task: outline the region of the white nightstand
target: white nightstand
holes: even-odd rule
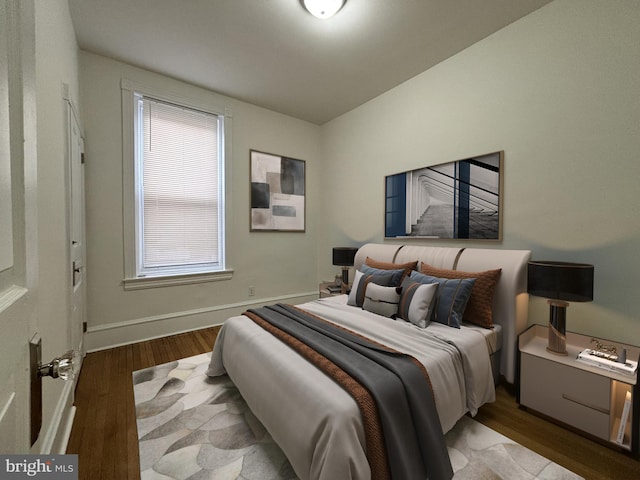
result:
[[[591,337],[567,332],[566,337],[567,357],[547,352],[547,326],[533,325],[519,336],[519,391],[518,400],[521,405],[587,433],[611,446],[638,454],[640,409],[640,397],[638,385],[638,371],[632,376],[589,365],[577,360],[578,353],[587,348],[593,348]],[[627,359],[637,361],[640,354],[639,347],[602,340],[606,344],[615,345],[620,352],[622,348],[627,348]],[[625,401],[629,394],[631,401],[631,406],[625,428],[622,442],[617,442]]]

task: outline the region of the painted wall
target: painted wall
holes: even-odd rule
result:
[[[68,92],[75,105],[79,105],[78,48],[66,0],[35,1],[36,41],[36,95],[37,117],[38,195],[38,253],[39,289],[37,293],[39,322],[38,329],[42,338],[42,361],[48,361],[79,345],[69,345],[67,333],[68,304],[67,297],[70,280],[70,268],[68,263],[66,169],[66,105],[63,99],[63,84],[68,85]],[[63,421],[72,400],[72,384],[46,377],[43,381],[43,427],[38,441],[45,452],[57,448],[55,436],[66,435],[57,429],[70,427],[55,423]]]
[[[87,207],[89,348],[99,348],[218,323],[251,305],[278,299],[301,301],[316,293],[318,280],[332,278],[338,271],[331,264],[331,247],[383,240],[383,177],[388,174],[504,149],[505,155],[504,240],[498,244],[465,243],[470,246],[532,249],[534,258],[594,263],[596,270],[594,303],[572,304],[568,313],[569,330],[640,345],[640,338],[633,291],[639,264],[633,248],[640,236],[640,214],[633,209],[640,172],[636,156],[640,146],[639,65],[637,61],[640,12],[636,1],[558,0],[321,128],[84,51],[80,54],[83,115],[87,137]],[[122,164],[120,82],[122,77],[192,97],[211,98],[233,110],[232,238],[234,278],[228,281],[125,292],[121,284],[123,273],[122,213]],[[307,233],[301,234],[249,233],[249,152],[251,148],[307,160]],[[545,323],[548,315],[545,300],[531,297],[530,322]],[[256,297],[248,297],[248,286],[255,286]]]
[[[356,246],[366,242],[383,240],[384,175],[501,150],[505,152],[504,240],[498,244],[467,243],[463,245],[533,250],[533,258],[591,263],[595,265],[595,300],[589,303],[573,303],[568,310],[568,330],[640,345],[640,321],[635,293],[640,273],[640,211],[637,207],[640,178],[640,65],[638,54],[640,42],[640,4],[634,0],[557,0],[383,95],[322,127],[322,159],[323,213],[319,227],[319,274],[331,279],[336,269],[330,265],[331,246]],[[545,324],[549,318],[545,299],[530,297],[530,322]],[[450,245],[456,242],[415,240],[423,244]]]
[[[318,216],[320,127],[241,102],[221,95],[91,53],[80,52],[82,110],[85,126],[87,225],[88,334],[86,340],[89,350],[168,334],[216,324],[252,305],[280,300],[291,302],[303,301],[317,294],[317,220]],[[233,111],[231,195],[232,215],[229,219],[231,263],[234,273],[232,280],[130,291],[123,290],[123,210],[121,78],[180,96],[214,103]],[[258,150],[305,160],[307,187],[306,233],[249,232],[249,149]],[[255,287],[255,296],[249,297],[249,286]]]

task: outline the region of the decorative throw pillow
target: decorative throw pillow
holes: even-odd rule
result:
[[[363,264],[360,268],[360,272],[367,274],[380,275],[385,276],[392,273],[392,278],[390,286],[400,286],[402,281],[406,274],[406,270],[402,269],[379,269]]]
[[[418,261],[404,263],[400,264],[388,262],[384,262],[375,260],[368,256],[365,261],[365,265],[378,269],[383,270],[394,270],[401,269],[405,271],[401,281],[407,276],[410,275],[411,271],[415,271],[417,267]]]
[[[430,276],[412,271],[411,278],[415,281],[424,284],[438,283],[439,285],[436,297],[436,303],[430,320],[457,328],[461,327],[464,312],[470,296],[473,286],[475,282],[475,278],[461,279],[449,279]]]
[[[410,278],[405,278],[402,284],[402,291],[398,308],[398,317],[410,322],[421,328],[425,328],[429,323],[435,302],[434,300],[439,286],[437,283],[429,284],[423,284],[414,281]]]
[[[376,314],[395,319],[398,309],[398,304],[400,297],[401,287],[387,287],[378,285],[374,283],[370,283],[366,289],[363,305],[363,309]]]
[[[393,285],[394,279],[398,274],[393,272],[375,273],[364,273],[360,271],[355,272],[354,280],[348,299],[347,304],[353,306],[362,307],[367,286],[372,283],[384,286],[396,286],[398,285]]]
[[[467,272],[455,270],[440,269],[424,263],[421,266],[421,273],[432,276],[453,279],[476,278],[467,306],[465,310],[463,319],[468,322],[473,323],[486,328],[493,328],[493,320],[492,311],[494,291],[501,274],[501,269],[482,271],[484,272]]]

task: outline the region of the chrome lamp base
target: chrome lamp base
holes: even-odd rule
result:
[[[552,354],[567,356],[566,343],[566,309],[570,304],[567,302],[556,300],[548,300],[550,307],[550,314],[548,328],[548,345],[546,349]]]

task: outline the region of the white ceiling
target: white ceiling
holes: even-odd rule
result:
[[[429,68],[551,1],[547,0],[349,0],[333,19],[319,20],[307,13],[298,0],[69,0],[72,19],[80,48],[164,74],[275,111],[318,124],[322,124],[358,106]]]

